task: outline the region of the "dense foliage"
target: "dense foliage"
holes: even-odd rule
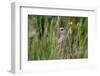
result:
[[[88,18],[86,17],[77,17],[71,16],[73,17],[65,16],[46,16],[32,15],[28,15],[28,60],[44,60],[61,59],[68,59],[83,58],[87,58],[88,56]],[[59,41],[61,41],[60,37],[63,36],[64,40],[63,38],[63,44],[60,44]],[[63,45],[65,45],[64,47],[60,47]],[[62,31],[66,33],[63,34]],[[63,28],[63,30],[60,29]]]

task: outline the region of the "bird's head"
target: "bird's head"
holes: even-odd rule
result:
[[[60,30],[60,35],[65,35],[66,33],[66,31],[64,27],[60,27],[59,32]]]

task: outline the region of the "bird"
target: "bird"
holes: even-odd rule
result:
[[[60,49],[63,50],[66,48],[66,29],[65,31],[64,27],[60,27],[59,32],[58,44]]]

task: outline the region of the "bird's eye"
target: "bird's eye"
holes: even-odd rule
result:
[[[63,29],[60,30],[63,31]]]

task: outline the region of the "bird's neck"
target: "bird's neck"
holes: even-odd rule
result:
[[[65,37],[62,33],[60,36],[61,37]]]

